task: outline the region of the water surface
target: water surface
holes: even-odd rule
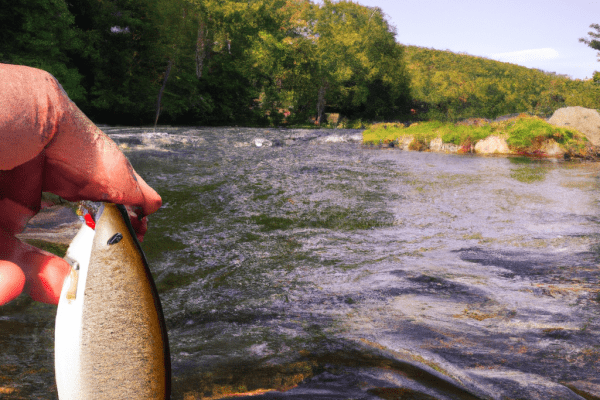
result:
[[[163,207],[149,218],[150,229],[143,244],[162,299],[171,345],[174,399],[225,398],[228,394],[279,389],[254,398],[335,399],[581,398],[567,386],[597,384],[600,373],[598,258],[598,164],[386,150],[361,147],[359,131],[330,131],[224,128],[161,128],[157,134],[142,128],[105,128],[106,132],[121,145],[137,172],[163,196]],[[30,302],[23,297],[0,310],[0,389],[7,398],[56,399],[52,359],[54,307]]]

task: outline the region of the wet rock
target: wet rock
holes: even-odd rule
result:
[[[587,381],[580,380],[566,383],[565,385],[574,392],[587,400],[600,400],[600,384]]]
[[[253,141],[254,145],[257,147],[270,147],[272,146],[272,142],[270,140],[262,138],[255,138]]]
[[[477,142],[474,148],[476,153],[481,154],[506,154],[510,153],[510,151],[506,140],[497,136],[490,136],[486,138]]]
[[[549,140],[544,143],[540,149],[545,155],[553,157],[563,157],[565,153],[565,152],[558,143],[553,140]]]
[[[430,146],[429,146],[431,151],[441,151],[443,144],[443,142],[441,138],[438,138],[434,139],[430,142]]]
[[[316,141],[318,143],[337,143],[358,142],[362,142],[362,134],[333,134],[317,138]]]
[[[457,153],[460,148],[460,147],[452,143],[444,143],[441,138],[436,138],[431,141],[429,147],[431,151],[440,152],[453,153]]]
[[[600,114],[595,110],[577,106],[575,107],[567,107],[556,110],[548,122],[553,125],[562,127],[573,128],[584,134],[591,143],[595,146],[600,146]]]
[[[114,134],[110,136],[113,141],[121,147],[124,148],[128,148],[131,146],[141,145],[143,144],[142,140],[139,136],[135,136],[128,134]]]
[[[147,144],[150,143],[157,143],[166,144],[170,143],[169,134],[166,132],[146,132],[142,134],[142,139],[143,143]]]
[[[398,139],[398,147],[402,150],[409,150],[410,146],[413,142],[414,141],[414,137],[412,136],[406,136]]]

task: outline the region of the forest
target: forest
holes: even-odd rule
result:
[[[568,105],[598,108],[600,103],[600,79],[585,81],[468,55],[404,45],[380,8],[363,6],[355,2],[326,0],[318,4],[309,0],[30,0],[26,2],[11,2],[0,8],[0,62],[36,67],[52,73],[61,83],[73,101],[96,123],[118,125],[215,125],[282,126],[325,123],[326,114],[339,113],[347,121],[459,120],[470,117],[491,117],[520,112],[546,116],[556,109]]]
[[[596,109],[600,107],[600,74],[594,74],[594,78],[586,81],[571,79],[567,76],[474,56],[412,46],[406,46],[405,51],[405,59],[410,78],[414,111],[421,120],[436,120],[452,122],[472,117],[495,118],[499,116],[516,113],[526,113],[542,117],[549,117],[556,109],[568,106],[579,106]],[[578,45],[574,39],[574,46]]]

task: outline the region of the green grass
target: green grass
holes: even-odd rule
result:
[[[441,138],[444,143],[452,143],[465,149],[469,149],[470,145],[491,135],[499,136],[507,140],[510,150],[515,153],[536,153],[544,142],[548,140],[554,140],[567,152],[574,155],[584,155],[587,141],[584,135],[573,129],[561,128],[552,125],[540,118],[522,114],[515,118],[499,122],[482,122],[471,124],[459,123],[455,124],[436,121],[417,123],[407,127],[399,123],[388,123],[376,124],[363,132],[363,143],[375,145],[393,143],[398,143],[401,138],[411,136],[415,139],[410,149],[423,150],[428,148],[428,143],[435,138]]]

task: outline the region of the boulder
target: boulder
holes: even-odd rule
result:
[[[575,107],[568,107],[557,109],[548,121],[550,124],[561,127],[573,128],[584,134],[591,143],[595,146],[600,146],[600,114],[595,110],[577,106]]]
[[[457,153],[460,148],[460,147],[452,143],[444,143],[441,138],[434,138],[430,143],[429,147],[431,151],[451,153]]]
[[[552,157],[563,157],[565,153],[565,151],[561,148],[559,144],[553,140],[549,140],[545,142],[544,142],[541,147],[540,149],[544,155]]]
[[[442,151],[443,142],[441,138],[436,138],[432,140],[431,139],[430,145],[429,147],[431,151],[435,151],[437,152]]]
[[[411,144],[414,140],[414,137],[412,136],[405,136],[398,138],[398,147],[403,150],[409,150],[409,148]]]
[[[509,154],[510,152],[508,145],[505,139],[501,138],[497,136],[490,136],[486,138],[477,142],[474,148],[475,152],[481,154]]]

